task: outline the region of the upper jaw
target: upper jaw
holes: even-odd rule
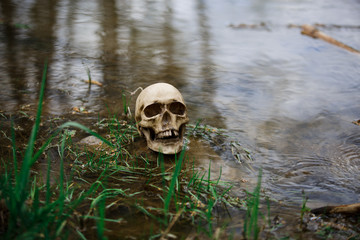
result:
[[[169,129],[164,131],[163,131],[156,134],[155,136],[155,140],[168,139],[178,138],[179,136],[179,131],[178,131],[174,129]]]

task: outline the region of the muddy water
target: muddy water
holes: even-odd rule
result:
[[[179,88],[187,102],[192,123],[201,118],[204,123],[227,130],[231,140],[236,140],[249,149],[253,158],[250,170],[226,154],[212,152],[210,148],[194,141],[190,144],[190,150],[198,149],[199,167],[206,169],[209,159],[213,160],[214,175],[221,165],[223,178],[240,187],[253,187],[259,167],[263,169],[263,186],[271,198],[301,205],[301,191],[305,190],[311,206],[360,202],[360,127],[350,123],[360,118],[360,56],[323,42],[300,34],[300,29],[288,24],[324,24],[320,29],[329,35],[355,48],[360,49],[360,2],[356,0],[336,1],[261,1],[214,1],[210,0],[198,1],[134,1],[36,0],[23,2],[4,0],[0,2],[0,110],[4,112],[15,112],[24,108],[35,109],[44,62],[48,61],[49,69],[44,106],[44,114],[59,116],[70,113],[74,107],[86,110],[91,118],[96,119],[98,115],[123,113],[122,93],[127,97],[127,102],[133,110],[136,95],[131,96],[129,92],[156,82],[168,82]],[[88,73],[103,86],[92,85],[90,89],[84,80],[88,79]]]

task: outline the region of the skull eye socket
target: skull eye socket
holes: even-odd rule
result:
[[[186,110],[186,109],[185,105],[179,102],[174,102],[170,104],[169,109],[171,113],[178,115],[184,115]]]
[[[152,104],[148,106],[144,109],[144,113],[146,117],[150,118],[155,116],[161,113],[162,111],[161,104],[157,103],[153,103],[155,104]]]

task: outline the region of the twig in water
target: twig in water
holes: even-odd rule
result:
[[[345,49],[351,52],[357,53],[360,54],[360,51],[353,48],[345,44],[338,41],[322,32],[313,26],[305,24],[301,26],[302,30],[301,34],[307,35],[314,38],[318,38],[323,40],[329,43]]]
[[[167,235],[170,231],[173,226],[181,215],[184,210],[183,208],[181,209],[179,209],[181,210],[177,212],[175,216],[172,220],[170,224],[168,225],[167,229],[163,232],[161,237],[160,240],[165,240]]]

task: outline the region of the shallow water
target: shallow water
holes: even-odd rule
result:
[[[56,1],[34,0],[21,3],[7,0],[0,2],[0,110],[11,113],[21,109],[28,104],[35,109],[44,62],[48,61],[49,69],[44,106],[45,114],[62,116],[71,112],[74,107],[86,109],[95,120],[98,114],[121,113],[123,108],[122,96],[124,92],[132,110],[137,95],[130,96],[129,92],[156,82],[168,82],[180,89],[187,103],[192,124],[202,118],[204,123],[228,130],[231,139],[238,141],[249,149],[254,159],[251,163],[253,172],[226,155],[210,153],[207,147],[199,147],[193,142],[189,149],[205,149],[198,154],[200,167],[207,168],[207,159],[213,159],[215,171],[221,165],[223,178],[243,187],[247,181],[249,189],[256,180],[257,170],[263,167],[263,186],[272,198],[300,205],[302,200],[301,190],[305,190],[310,206],[351,203],[360,201],[360,128],[350,122],[360,119],[360,56],[324,42],[300,34],[300,29],[289,25],[313,24],[317,23],[326,25],[320,29],[329,35],[355,48],[360,50],[360,2],[356,0],[336,1],[244,1],[189,1],[86,1],[82,0],[70,1],[62,0]],[[92,85],[90,90],[84,80],[88,79],[87,68],[92,79],[101,82],[102,86]]]

